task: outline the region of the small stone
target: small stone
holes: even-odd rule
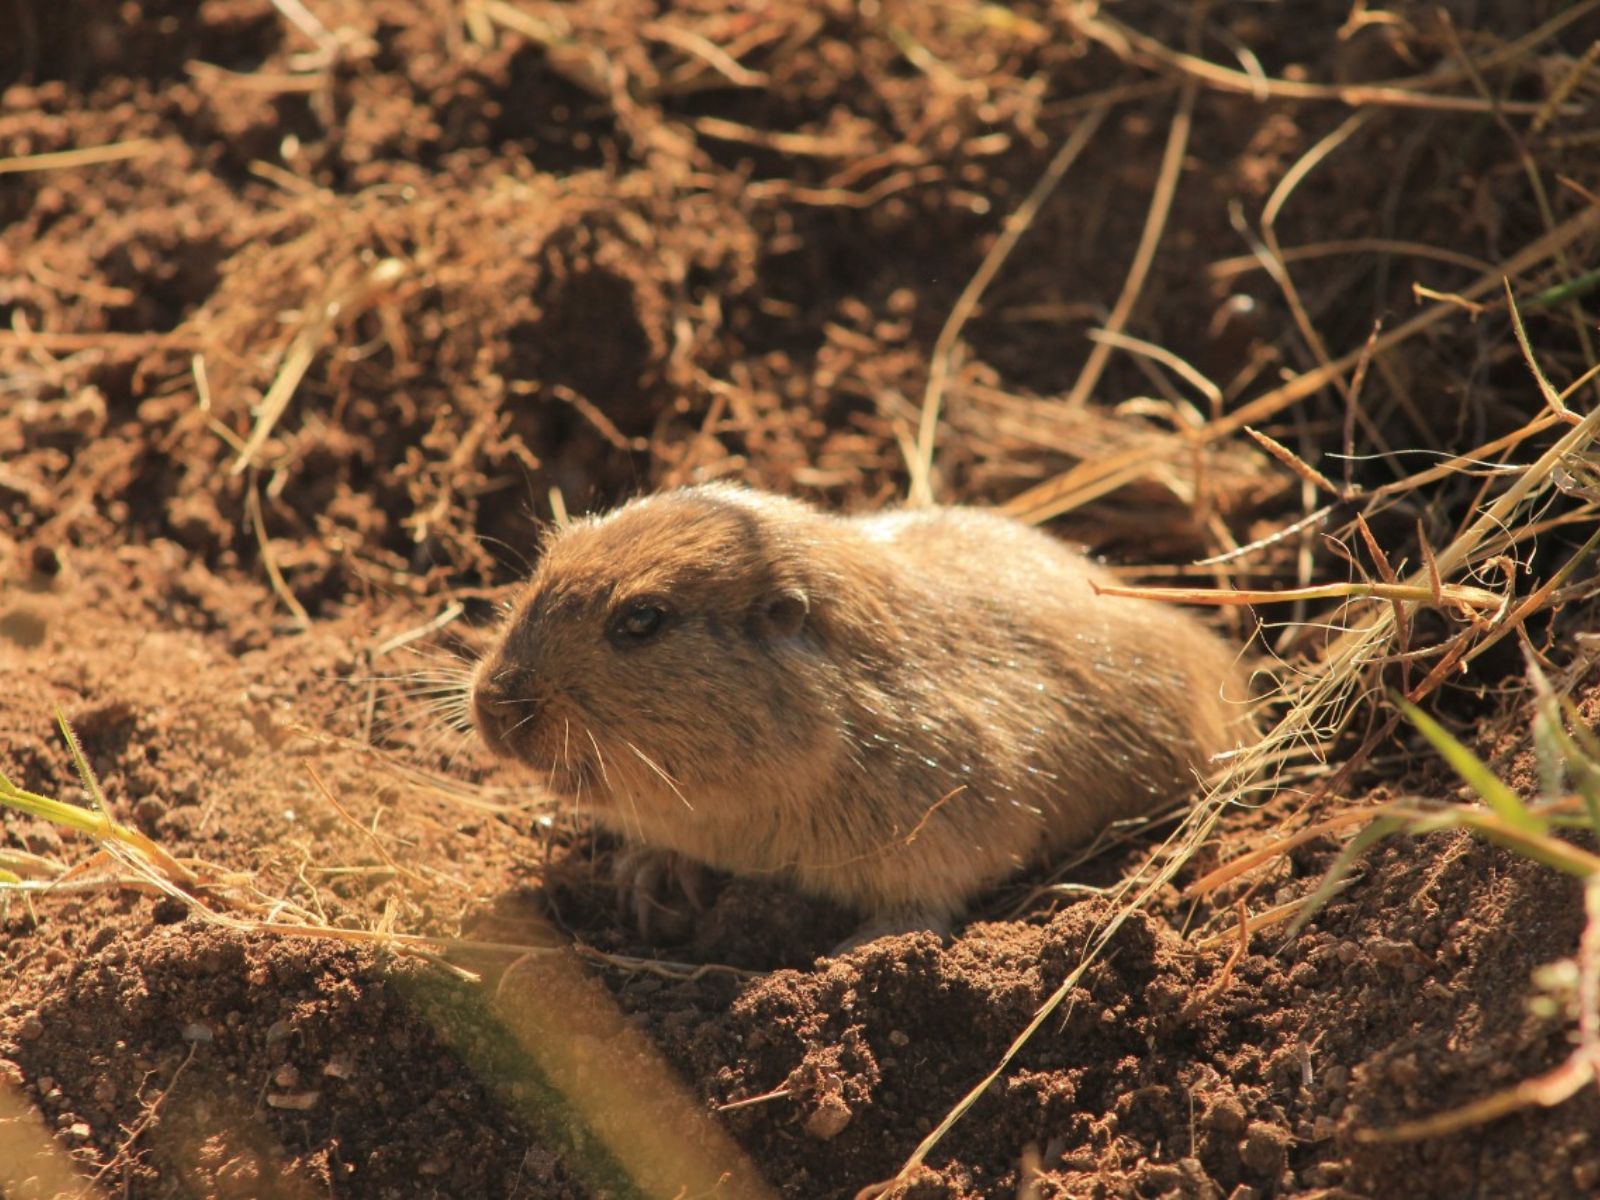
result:
[[[205,814],[201,808],[189,806],[184,806],[170,809],[159,818],[155,826],[156,831],[164,840],[194,839]]]
[[[842,1098],[836,1095],[826,1095],[804,1122],[804,1132],[816,1141],[829,1141],[843,1131],[851,1122],[853,1114]]]
[[[352,1077],[354,1073],[354,1066],[346,1055],[336,1054],[325,1063],[322,1069],[323,1075],[340,1080],[346,1080]]]
[[[1221,1188],[1207,1173],[1201,1161],[1193,1157],[1184,1157],[1176,1164],[1181,1178],[1180,1194],[1198,1200],[1222,1200],[1223,1194]]]
[[[68,1139],[79,1142],[87,1142],[92,1136],[92,1130],[88,1123],[83,1121],[76,1121],[69,1125],[63,1132]]]
[[[1152,1194],[1165,1194],[1175,1191],[1183,1184],[1183,1176],[1179,1168],[1171,1164],[1149,1164],[1139,1172],[1138,1181],[1142,1189]]]
[[[1402,1088],[1410,1088],[1417,1084],[1421,1077],[1421,1072],[1414,1056],[1406,1055],[1394,1060],[1388,1064],[1387,1073],[1390,1082]]]
[[[1267,1122],[1256,1121],[1250,1124],[1239,1150],[1241,1161],[1252,1171],[1262,1175],[1276,1177],[1283,1168],[1291,1136],[1287,1130]]]
[[[275,1086],[286,1091],[293,1089],[300,1083],[300,1073],[297,1067],[290,1063],[285,1063],[272,1075],[272,1081]]]
[[[287,1093],[268,1093],[265,1098],[268,1106],[277,1109],[295,1111],[308,1111],[316,1106],[320,1100],[320,1091],[310,1091]]]
[[[1204,1114],[1203,1121],[1207,1127],[1225,1135],[1238,1135],[1244,1131],[1247,1120],[1247,1114],[1241,1102],[1231,1094],[1216,1098]]]
[[[1308,1186],[1318,1188],[1337,1188],[1342,1182],[1346,1172],[1346,1164],[1337,1160],[1331,1160],[1310,1166],[1300,1173],[1300,1181]]]
[[[44,1033],[44,1027],[42,1021],[36,1014],[29,1014],[20,1022],[16,1036],[20,1042],[29,1042],[35,1040]]]

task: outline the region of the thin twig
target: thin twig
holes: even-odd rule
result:
[[[1494,106],[1477,96],[1437,96],[1426,91],[1462,81],[1467,73],[1457,69],[1370,84],[1336,85],[1264,77],[1220,66],[1196,55],[1179,52],[1107,15],[1100,3],[1081,3],[1068,10],[1067,19],[1084,33],[1123,57],[1142,56],[1221,91],[1248,95],[1263,101],[1273,99],[1334,101],[1355,107],[1381,106],[1475,113],[1491,111]],[[1600,0],[1583,0],[1519,39],[1500,47],[1475,62],[1480,71],[1520,59],[1536,46],[1589,15],[1600,4]],[[1506,112],[1539,114],[1547,108],[1541,101],[1505,102],[1499,107]],[[1573,106],[1565,106],[1561,111],[1574,111]]]
[[[908,464],[911,473],[910,504],[924,506],[933,503],[931,479],[937,425],[955,344],[985,291],[1032,222],[1041,207],[1098,130],[1113,106],[1110,101],[1092,108],[1058,150],[1026,198],[1014,212],[955,303],[940,332],[932,352],[919,425],[915,459]]]
[[[12,157],[0,159],[0,175],[38,171],[75,168],[131,159],[146,156],[158,150],[162,143],[153,139],[135,139],[98,146]]]
[[[1193,112],[1199,88],[1196,82],[1190,81],[1181,89],[1177,108],[1168,131],[1168,137],[1141,236],[1118,299],[1103,326],[1103,333],[1121,334],[1141,295],[1169,216],[1192,126]],[[1084,366],[1064,402],[1068,408],[1082,407],[1097,385],[1112,352],[1113,344],[1103,338],[1095,340]]]
[[[279,569],[264,525],[258,488],[253,479],[246,495],[246,507],[257,539],[262,561],[274,593],[283,601],[300,629],[308,629],[312,623],[309,615],[287,584]]]
[[[1486,589],[1462,585],[1442,585],[1431,579],[1427,584],[1374,582],[1344,582],[1274,590],[1228,590],[1169,587],[1140,587],[1090,582],[1095,594],[1175,603],[1235,606],[1313,600],[1357,599],[1395,600],[1438,607],[1459,606],[1471,609],[1494,609],[1505,605],[1505,597]]]

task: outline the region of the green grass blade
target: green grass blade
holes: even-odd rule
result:
[[[31,816],[99,838],[109,836],[113,823],[102,813],[27,791],[6,781],[0,787],[0,803]]]
[[[99,811],[103,814],[108,814],[109,810],[98,781],[83,752],[76,734],[58,705],[54,710],[58,725],[69,748],[75,767],[85,788]]]
[[[1520,306],[1526,309],[1542,309],[1565,303],[1571,300],[1581,298],[1600,285],[1600,268],[1583,273],[1569,280],[1540,292],[1522,301]]]
[[[1468,748],[1424,712],[1402,698],[1396,696],[1395,701],[1405,715],[1424,737],[1461,777],[1508,826],[1528,832],[1543,833],[1547,823],[1532,812],[1510,787],[1497,778],[1489,767]]]
[[[1300,930],[1331,897],[1343,886],[1346,877],[1355,864],[1376,843],[1402,830],[1406,822],[1394,817],[1378,816],[1353,837],[1326,872],[1317,887],[1296,915],[1286,931],[1285,938],[1292,940]]]
[[[1529,676],[1535,695],[1534,739],[1541,777],[1541,789],[1548,800],[1560,798],[1563,780],[1570,780],[1584,802],[1587,828],[1600,835],[1600,745],[1569,698],[1557,694],[1535,658],[1527,652]]]
[[[1584,801],[1588,813],[1590,829],[1600,836],[1600,741],[1586,725],[1576,707],[1569,697],[1559,697],[1559,702],[1567,721],[1562,733],[1571,743],[1567,753],[1567,766],[1575,787]]]
[[[1562,697],[1561,702],[1573,738],[1578,744],[1581,753],[1591,766],[1600,768],[1600,740],[1584,721],[1576,706],[1569,697]]]
[[[67,868],[54,860],[22,850],[0,849],[0,870],[17,878],[42,878],[49,879],[58,877],[66,872]]]
[[[1559,410],[1563,407],[1559,394],[1542,371],[1533,352],[1508,281],[1504,282],[1506,297],[1514,334],[1529,370],[1533,375],[1546,403],[1551,410]]]
[[[1460,826],[1523,856],[1581,879],[1588,879],[1600,874],[1600,857],[1555,837],[1510,826],[1496,815],[1487,814],[1479,810],[1463,809],[1455,814]]]

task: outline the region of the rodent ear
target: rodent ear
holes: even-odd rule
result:
[[[803,627],[809,612],[809,603],[806,594],[798,588],[789,587],[770,593],[758,600],[752,614],[752,626],[759,636],[771,638],[784,638],[796,636]]]

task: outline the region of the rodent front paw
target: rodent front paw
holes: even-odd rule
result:
[[[619,918],[625,921],[631,919],[641,938],[649,943],[682,941],[688,937],[692,928],[694,915],[705,911],[707,872],[703,864],[674,852],[639,846],[626,848],[617,854],[611,869]]]

